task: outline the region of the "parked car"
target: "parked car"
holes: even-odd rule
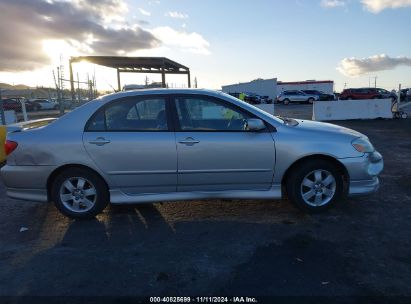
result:
[[[342,100],[349,100],[374,99],[390,99],[394,102],[397,98],[397,95],[384,89],[378,88],[357,88],[355,89],[346,89],[341,93],[339,98]]]
[[[309,94],[302,92],[304,91],[296,90],[286,90],[288,91],[284,91],[277,96],[277,102],[282,103],[285,105],[287,105],[291,102],[308,103],[312,103],[317,100],[319,100],[319,96],[317,95]]]
[[[54,101],[46,99],[35,99],[28,101],[33,104],[33,109],[34,111],[43,110],[53,110],[58,108],[58,103]]]
[[[245,94],[245,101],[251,104],[261,104],[261,96],[257,94],[253,93],[247,92]]]
[[[368,194],[377,190],[379,185],[378,175],[383,170],[383,158],[374,148],[367,137],[359,132],[335,125],[311,121],[276,117],[224,93],[206,90],[157,89],[124,92],[108,95],[81,106],[43,127],[9,133],[5,145],[7,164],[0,170],[9,196],[18,199],[46,202],[52,201],[64,215],[75,218],[90,218],[101,212],[108,203],[121,204],[218,198],[233,199],[278,199],[285,195],[298,207],[307,212],[320,212],[334,205],[346,195]]]
[[[29,103],[23,98],[4,98],[6,99],[2,99],[2,105],[4,110],[13,110],[17,112],[22,112],[22,106],[21,102],[22,100],[25,104],[26,111],[32,111],[33,109],[33,104]]]
[[[265,95],[266,96],[261,96],[261,102],[264,103],[269,104],[273,103],[273,101],[270,97]]]
[[[233,93],[227,93],[230,95],[238,99],[240,98],[240,93],[235,92]]]
[[[407,101],[411,101],[411,89],[409,88],[405,88],[407,89],[401,89],[400,93],[400,97],[401,101],[405,102]]]
[[[334,94],[328,94],[321,91],[315,90],[301,90],[305,93],[311,95],[315,95],[319,97],[319,100],[326,101],[336,100]]]

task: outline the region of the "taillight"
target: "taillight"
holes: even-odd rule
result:
[[[18,144],[18,143],[13,141],[7,140],[6,141],[4,147],[6,155],[9,155],[10,154],[17,148]]]

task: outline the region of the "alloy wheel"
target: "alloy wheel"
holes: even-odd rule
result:
[[[65,180],[61,185],[59,193],[60,195],[60,199],[64,206],[69,210],[73,212],[80,213],[89,211],[96,203],[97,196],[97,192],[95,186],[88,180],[82,177],[72,177]]]
[[[330,202],[334,196],[336,191],[336,181],[334,177],[330,172],[326,170],[319,169],[313,171],[309,173],[303,178],[300,189],[302,197],[305,203],[313,207],[318,207],[323,206]]]

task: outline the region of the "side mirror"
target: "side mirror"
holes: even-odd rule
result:
[[[248,131],[257,131],[264,130],[266,127],[265,123],[260,119],[247,119],[246,122],[245,129]]]

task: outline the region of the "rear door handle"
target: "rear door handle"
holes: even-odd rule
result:
[[[106,139],[102,137],[99,137],[94,140],[89,141],[89,143],[94,145],[101,146],[106,145],[104,144],[108,144],[112,141]]]
[[[195,138],[189,137],[185,139],[179,141],[180,144],[191,145],[197,144],[201,142],[200,141],[193,139]]]

